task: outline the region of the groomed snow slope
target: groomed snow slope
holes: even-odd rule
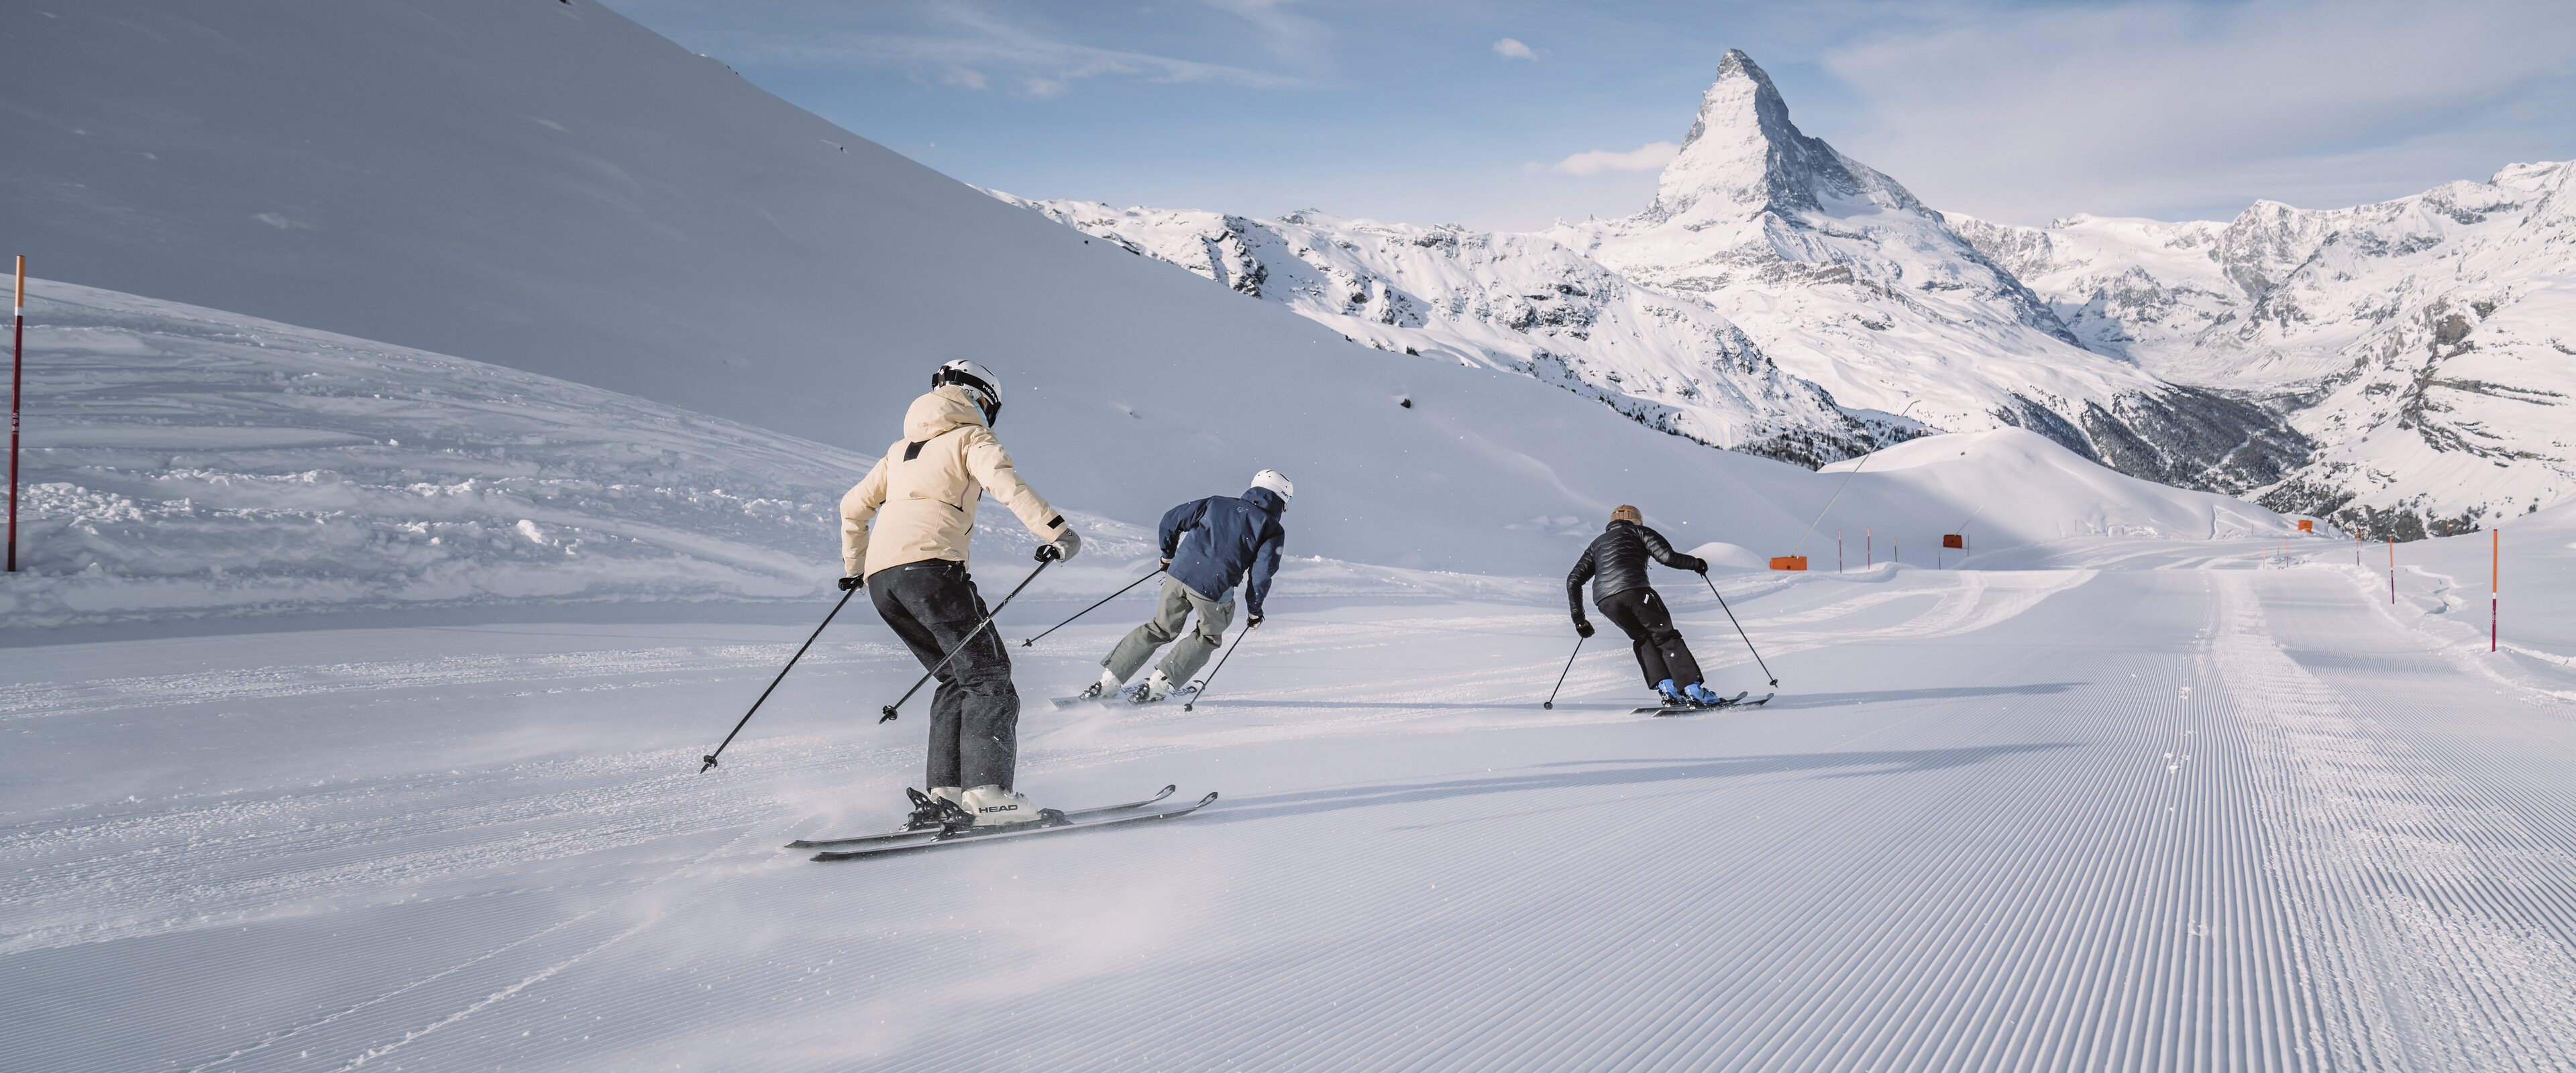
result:
[[[881,828],[917,768],[921,726],[870,717],[918,671],[872,622],[838,624],[710,776],[694,761],[804,633],[799,625],[364,630],[0,649],[0,718],[19,763],[0,789],[0,1005],[10,1010],[6,1070],[1317,1069],[2549,1070],[2576,1051],[2576,745],[2565,700],[2482,675],[2398,620],[2348,566],[2260,569],[2274,544],[2082,539],[2064,556],[2193,553],[2208,570],[1873,571],[1735,579],[1728,598],[1787,690],[1766,709],[1675,720],[1630,716],[1642,689],[1618,645],[1587,646],[1552,713],[1537,708],[1571,640],[1555,593],[1386,592],[1317,599],[1291,587],[1197,710],[1029,710],[1020,785],[1054,803],[1127,799],[1169,782],[1226,795],[1204,814],[1169,825],[828,867],[777,848],[788,839]],[[1023,692],[1069,691],[1145,604],[1134,597],[1020,655]],[[1715,603],[1662,573],[1682,626],[1729,691],[1761,682]],[[1012,608],[1012,637],[1055,617]]]

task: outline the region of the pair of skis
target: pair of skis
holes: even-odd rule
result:
[[[1710,705],[1685,704],[1681,705],[1663,705],[1640,707],[1632,710],[1632,714],[1652,714],[1658,717],[1691,715],[1731,708],[1749,708],[1762,706],[1775,697],[1777,693],[1766,693],[1763,697],[1750,700],[1745,699],[1749,694],[1749,690]]]
[[[1217,800],[1219,793],[1211,791],[1197,801],[1174,808],[1150,810],[1173,794],[1177,785],[1167,785],[1150,798],[1127,803],[1072,810],[1042,809],[1040,821],[983,827],[955,825],[933,826],[851,837],[790,842],[785,848],[796,850],[820,850],[810,860],[828,862],[921,851],[970,843],[1002,841],[1183,817]]]
[[[1052,704],[1059,710],[1087,703],[1094,703],[1104,706],[1112,706],[1121,701],[1137,706],[1146,706],[1172,700],[1190,701],[1198,694],[1200,683],[1194,681],[1174,688],[1160,701],[1146,700],[1142,698],[1143,683],[1126,686],[1113,693],[1052,698]]]

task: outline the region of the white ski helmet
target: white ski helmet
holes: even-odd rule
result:
[[[1292,481],[1274,469],[1265,468],[1257,472],[1250,481],[1250,487],[1270,490],[1285,499],[1292,499],[1294,494]]]
[[[1000,385],[998,376],[979,363],[969,360],[959,359],[944,363],[935,372],[931,382],[934,389],[944,384],[956,384],[963,387],[983,412],[988,428],[996,421],[1001,407]]]

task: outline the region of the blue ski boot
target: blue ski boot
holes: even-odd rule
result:
[[[1726,703],[1726,699],[1706,688],[1703,683],[1694,683],[1683,688],[1684,694],[1693,705],[1701,707],[1712,707],[1721,706]]]
[[[1657,690],[1666,705],[1672,707],[1686,707],[1693,706],[1693,701],[1681,688],[1676,685],[1673,679],[1667,678],[1657,684]]]

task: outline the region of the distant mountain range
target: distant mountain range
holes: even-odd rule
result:
[[[2525,165],[2388,204],[2319,213],[2262,203],[2228,224],[2077,218],[2034,230],[1939,213],[1887,176],[1798,131],[1776,86],[1744,52],[1729,51],[1651,205],[1631,217],[1560,224],[1534,236],[1347,220],[1308,211],[1268,220],[1210,212],[998,197],[1314,319],[1380,349],[1517,371],[1600,400],[1641,423],[1703,442],[1815,466],[1925,432],[2026,427],[2117,470],[2167,483],[2256,497],[2269,506],[2399,538],[2460,531],[2576,492],[2558,406],[2576,386],[2576,296],[2571,296],[2566,164]]]

